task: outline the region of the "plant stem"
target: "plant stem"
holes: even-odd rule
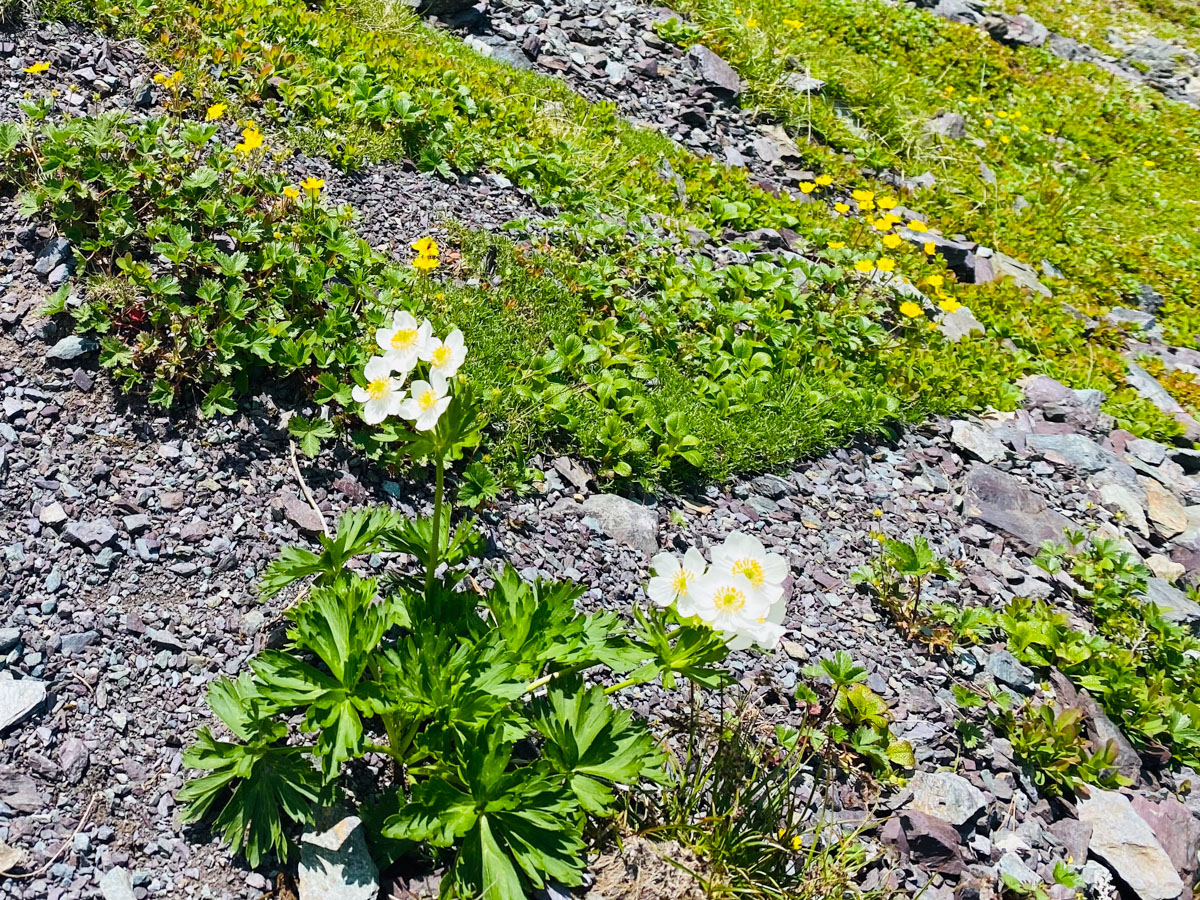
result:
[[[435,571],[440,561],[440,535],[443,500],[445,463],[444,455],[439,451],[436,458],[435,467],[435,482],[434,505],[432,524],[432,536],[429,553],[425,584],[425,590],[427,597],[431,590]]]
[[[624,688],[640,683],[641,679],[632,677],[620,682],[605,689],[605,694],[608,695],[616,692]]]

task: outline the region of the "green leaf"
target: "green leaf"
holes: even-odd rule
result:
[[[319,418],[311,419],[298,415],[293,415],[288,422],[288,432],[297,439],[300,450],[309,458],[317,456],[320,451],[321,440],[332,438],[336,433],[333,423],[326,419]]]
[[[206,418],[210,418],[217,414],[232,415],[237,412],[237,405],[233,397],[233,388],[229,382],[219,382],[212,387],[201,402],[201,415]]]

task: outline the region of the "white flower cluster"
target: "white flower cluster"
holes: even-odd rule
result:
[[[647,589],[650,599],[660,607],[673,606],[682,617],[697,617],[723,636],[731,649],[744,649],[753,645],[769,650],[777,646],[786,630],[781,624],[787,611],[782,585],[790,570],[783,555],[768,553],[757,537],[734,531],[721,546],[712,549],[712,564],[708,565],[699,550],[690,547],[681,560],[668,552],[657,554],[651,561],[652,576]]]
[[[417,431],[432,430],[451,401],[448,395],[450,382],[468,355],[462,332],[457,329],[451,331],[443,341],[432,335],[432,326],[427,319],[419,323],[410,313],[401,311],[394,314],[392,327],[377,329],[376,340],[383,354],[371,357],[363,370],[367,386],[353,388],[353,399],[363,405],[362,416],[367,424],[374,425],[393,415],[412,421]],[[405,381],[420,361],[428,364],[428,380],[416,379],[405,389]]]

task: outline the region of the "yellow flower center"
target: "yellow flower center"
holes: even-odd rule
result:
[[[744,607],[746,600],[744,593],[732,586],[718,588],[714,595],[714,604],[717,610],[723,613],[735,613]]]
[[[393,349],[400,350],[407,348],[416,340],[418,333],[416,329],[399,329],[393,335],[390,342]]]
[[[732,570],[734,574],[740,574],[746,577],[754,587],[760,587],[764,581],[765,575],[765,571],[763,566],[759,561],[749,558],[744,558],[734,563]]]
[[[686,569],[680,569],[673,578],[672,583],[672,588],[677,597],[687,592],[690,580],[689,573]]]
[[[427,411],[435,407],[438,400],[437,394],[432,390],[425,390],[418,399],[418,404],[423,411]]]
[[[449,348],[443,345],[435,349],[432,355],[432,364],[436,367],[440,367],[446,364],[449,360],[450,356],[450,352]]]
[[[371,400],[377,401],[387,396],[390,391],[390,378],[378,378],[370,381],[367,387],[367,392]]]

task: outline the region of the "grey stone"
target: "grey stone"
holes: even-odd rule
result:
[[[1063,542],[1065,530],[1075,527],[1069,518],[1048,509],[1044,499],[1013,476],[981,463],[974,463],[968,473],[963,488],[963,511],[967,517],[994,527],[1015,538],[1029,549],[1036,551],[1044,541]]]
[[[71,736],[64,741],[59,752],[59,763],[68,784],[79,784],[86,772],[90,759],[89,751],[83,741],[77,737]]]
[[[71,522],[65,527],[63,535],[67,542],[94,552],[116,540],[117,532],[106,520],[99,519],[86,522]]]
[[[99,887],[103,900],[136,900],[132,877],[129,871],[123,867],[116,867],[106,872],[99,880]]]
[[[1126,485],[1113,482],[1101,485],[1099,489],[1101,504],[1110,511],[1122,513],[1124,523],[1134,529],[1143,537],[1148,537],[1150,531],[1142,499],[1135,490]]]
[[[742,92],[742,82],[735,70],[721,57],[702,44],[694,44],[687,52],[686,57],[699,77],[706,83],[717,91],[736,98]]]
[[[957,420],[952,423],[950,442],[963,451],[972,458],[991,464],[1006,457],[1005,445],[989,430],[976,424],[962,420]]]
[[[1063,818],[1049,824],[1046,829],[1061,842],[1066,850],[1069,858],[1077,863],[1085,859],[1092,832],[1091,825],[1074,818]]]
[[[1136,812],[1128,799],[1119,793],[1091,788],[1090,796],[1078,802],[1078,818],[1092,826],[1093,831],[1089,844],[1089,851],[1110,866],[1140,900],[1177,900],[1185,888],[1171,860],[1157,839],[1150,825]]]
[[[285,491],[280,496],[279,501],[287,519],[302,531],[312,534],[322,533],[324,529],[322,518],[307,502],[292,492]]]
[[[51,527],[56,527],[66,521],[68,517],[62,506],[59,502],[55,501],[42,508],[39,517],[40,523]]]
[[[1187,807],[1171,795],[1157,801],[1139,794],[1134,796],[1131,801],[1134,811],[1149,825],[1180,876],[1190,888],[1196,884],[1198,853],[1200,849],[1200,824]]]
[[[1130,326],[1135,330],[1148,330],[1153,327],[1156,321],[1155,316],[1140,309],[1131,309],[1123,307],[1114,307],[1104,316],[1104,320],[1115,327]]]
[[[579,463],[567,457],[558,457],[551,462],[552,468],[557,472],[578,491],[586,491],[592,479],[591,473]]]
[[[1167,457],[1167,447],[1155,441],[1144,439],[1132,439],[1126,445],[1126,451],[1132,454],[1140,460],[1148,464],[1156,466],[1161,465]]]
[[[995,280],[1009,278],[1022,287],[1048,297],[1052,297],[1052,291],[1038,279],[1036,272],[1031,266],[1003,253],[993,251],[990,260]]]
[[[1152,577],[1147,580],[1145,600],[1156,605],[1162,609],[1164,618],[1195,629],[1200,625],[1200,605],[1191,600],[1186,594],[1160,578]]]
[[[70,656],[80,653],[96,641],[99,636],[98,632],[93,630],[83,632],[64,635],[60,638],[60,652],[64,655]]]
[[[17,680],[0,678],[0,734],[21,721],[45,701],[47,691],[44,682],[33,679],[25,679]]]
[[[93,340],[77,335],[70,335],[59,340],[46,353],[47,359],[58,362],[67,362],[75,360],[98,349],[98,344]]]
[[[599,525],[602,532],[619,542],[648,556],[658,550],[658,517],[654,509],[612,494],[598,494],[587,498],[580,506],[581,512],[593,518]]]
[[[1042,882],[1041,877],[1034,871],[1014,852],[1010,850],[1004,853],[998,862],[997,867],[999,874],[1008,876],[1022,885],[1031,886],[1039,886]]]
[[[800,93],[819,93],[825,86],[826,82],[806,74],[798,73],[792,73],[787,76],[784,82],[785,87]]]
[[[993,39],[1000,43],[1012,46],[1024,46],[1041,47],[1049,37],[1049,31],[1045,26],[1028,16],[1021,14],[1016,16],[1000,15],[987,16],[982,23],[984,28]]]
[[[1153,479],[1143,478],[1141,482],[1146,494],[1146,508],[1149,519],[1156,532],[1165,539],[1173,538],[1186,530],[1189,524],[1187,512],[1175,495]]]
[[[366,843],[365,830],[360,819],[353,815],[339,820],[324,832],[306,831],[300,839],[301,854],[298,877],[300,900],[376,900],[380,890],[377,868],[372,860]]]
[[[982,792],[963,777],[950,772],[929,772],[917,771],[907,785],[913,795],[910,808],[927,815],[935,817],[959,827],[972,820],[985,806],[986,800]]]
[[[1009,651],[1001,649],[990,654],[985,664],[985,671],[993,677],[998,682],[1021,692],[1027,692],[1031,689],[1034,679],[1034,672],[1015,658]]]
[[[955,343],[973,334],[984,334],[986,330],[984,326],[967,306],[962,305],[950,313],[944,313],[939,317],[937,326],[942,335],[949,341]]]
[[[896,847],[902,861],[906,863],[910,861],[930,871],[938,871],[947,875],[959,875],[967,870],[961,854],[961,838],[956,828],[941,818],[923,813],[915,809],[903,809],[887,822],[881,832],[880,837],[882,842]]]
[[[1099,472],[1120,463],[1115,455],[1096,444],[1085,436],[1080,434],[1032,434],[1027,437],[1027,446],[1053,463],[1069,465],[1085,473]]]
[[[954,112],[943,112],[933,117],[925,123],[925,132],[956,140],[966,138],[966,123],[962,115]]]
[[[33,268],[35,274],[45,277],[49,276],[54,270],[70,261],[72,257],[70,243],[63,237],[56,235],[43,249],[36,258]]]

